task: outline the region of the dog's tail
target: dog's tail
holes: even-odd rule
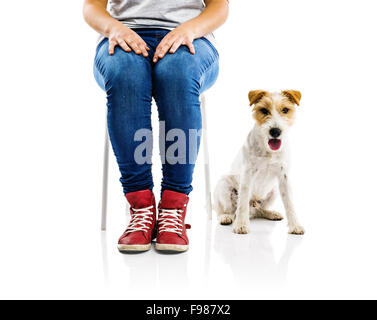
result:
[[[233,175],[224,175],[218,182],[215,189],[214,194],[213,205],[214,203],[214,209],[218,215],[227,214],[234,214],[235,212],[238,199],[238,183],[237,176]]]

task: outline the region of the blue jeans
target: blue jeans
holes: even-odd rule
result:
[[[197,53],[193,56],[185,46],[180,47],[175,54],[168,54],[155,64],[152,59],[157,46],[163,38],[170,31],[161,29],[134,29],[148,45],[150,49],[148,59],[133,52],[128,53],[117,46],[114,55],[110,56],[108,52],[108,39],[104,39],[97,47],[94,66],[95,79],[107,95],[108,119],[108,130],[113,149],[121,174],[121,182],[125,193],[133,192],[147,189],[153,189],[153,180],[151,168],[152,146],[147,147],[144,154],[147,160],[143,163],[135,160],[135,153],[138,147],[147,140],[147,136],[141,140],[135,138],[140,130],[152,131],[151,122],[151,106],[153,97],[157,104],[160,123],[160,152],[163,165],[162,191],[169,190],[189,194],[192,190],[192,177],[200,142],[200,135],[196,135],[197,143],[190,143],[188,138],[192,132],[201,130],[201,115],[200,94],[212,86],[217,79],[219,67],[218,62],[218,53],[209,41],[204,38],[193,41]],[[184,133],[187,139],[184,158],[177,162],[168,160],[177,154],[168,154],[169,147],[178,141],[179,137],[164,138],[173,129]]]

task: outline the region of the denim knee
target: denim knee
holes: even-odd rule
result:
[[[98,51],[95,60],[95,68],[102,77],[104,88],[107,94],[111,94],[115,89],[118,96],[131,96],[143,91],[145,92],[146,85],[151,84],[151,67],[146,58],[138,55],[133,52],[126,52],[122,49],[118,47],[115,50],[114,55],[109,55],[107,51],[107,46],[105,43]]]
[[[165,56],[163,59],[158,62],[154,69],[153,80],[153,84],[156,90],[161,90],[168,91],[172,94],[177,93],[183,94],[181,93],[187,92],[199,94],[200,81],[201,73],[200,64],[197,60],[196,57],[191,54],[186,47],[181,47],[177,53]]]

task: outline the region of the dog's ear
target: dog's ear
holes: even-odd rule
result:
[[[248,96],[249,98],[250,106],[254,105],[255,104],[261,100],[267,92],[262,90],[253,90],[255,91],[250,91]]]
[[[302,96],[300,91],[292,90],[284,90],[286,91],[282,91],[282,95],[286,96],[290,101],[294,103],[298,106],[300,105],[301,96]]]

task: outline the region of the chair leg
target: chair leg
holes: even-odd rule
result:
[[[105,141],[104,149],[103,168],[103,175],[102,196],[102,212],[101,229],[102,231],[106,231],[107,223],[107,209],[108,187],[108,180],[109,158],[109,138],[107,126],[107,122],[106,120]]]
[[[210,171],[209,157],[208,142],[208,137],[207,132],[208,128],[207,125],[206,104],[206,100],[204,95],[202,95],[201,98],[202,119],[203,127],[203,138],[204,160],[205,181],[206,195],[206,207],[209,221],[210,220],[212,220],[212,200],[211,194]]]

